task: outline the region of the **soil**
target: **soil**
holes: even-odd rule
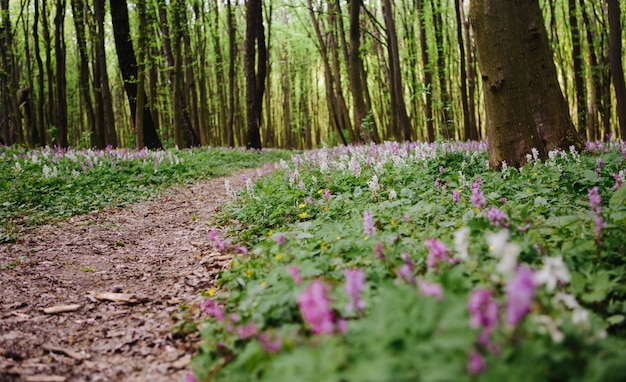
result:
[[[178,186],[167,191],[158,200],[135,204],[124,208],[99,211],[43,226],[25,229],[20,242],[0,246],[0,381],[182,381],[198,341],[197,334],[182,335],[173,329],[184,315],[196,320],[200,314],[197,304],[200,300],[200,292],[213,287],[220,271],[229,266],[231,257],[217,252],[208,239],[209,222],[213,214],[234,195],[224,187],[227,179],[234,190],[244,187],[241,174],[253,179],[257,170],[251,169],[229,177],[212,179],[188,186]],[[47,308],[70,311],[46,314]]]

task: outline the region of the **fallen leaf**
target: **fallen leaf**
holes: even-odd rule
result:
[[[99,300],[104,300],[116,302],[121,303],[125,303],[130,304],[138,302],[137,298],[133,294],[121,293],[107,292],[103,292],[105,293],[95,294],[94,297]]]
[[[68,349],[57,347],[45,345],[43,345],[42,348],[50,352],[58,354],[62,354],[66,355],[71,358],[78,360],[82,360],[90,358],[91,357],[83,352],[82,351],[83,354],[74,351],[70,349]]]
[[[48,314],[52,314],[70,312],[76,311],[80,309],[81,308],[81,304],[74,304],[70,305],[62,305],[50,307],[43,309],[44,313]]]

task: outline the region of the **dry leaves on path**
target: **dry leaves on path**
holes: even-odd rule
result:
[[[159,200],[135,204],[122,209],[102,211],[27,230],[21,243],[0,245],[0,381],[180,381],[186,373],[185,369],[195,350],[194,345],[196,338],[175,338],[171,329],[180,316],[180,306],[186,303],[188,315],[198,315],[197,303],[200,291],[212,287],[219,271],[230,264],[230,256],[215,252],[208,240],[207,222],[215,211],[232,196],[226,192],[225,179],[234,188],[243,188],[242,173],[252,179],[257,170],[247,170],[240,174],[201,182],[191,186],[179,186],[168,191]]]

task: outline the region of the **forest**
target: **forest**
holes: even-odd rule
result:
[[[477,59],[475,30],[471,27],[469,1],[435,0],[330,1],[302,0],[207,1],[193,0],[1,0],[1,103],[0,137],[5,144],[70,147],[151,147],[238,146],[307,149],[328,145],[403,140],[435,141],[439,139],[480,140],[486,136],[484,85]],[[624,0],[540,0],[540,5],[560,87],[575,128],[584,138],[592,140],[626,136],[623,40]],[[251,138],[250,125],[259,132]]]

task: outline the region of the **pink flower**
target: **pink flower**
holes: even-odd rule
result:
[[[366,235],[370,237],[374,235],[376,231],[373,220],[371,212],[367,211],[365,211],[363,217],[363,224],[364,230]]]
[[[434,238],[430,238],[432,239],[427,240],[425,244],[429,249],[429,254],[426,261],[428,268],[432,268],[436,267],[439,262],[444,261],[454,263],[454,260],[447,255],[447,248],[445,244]]]
[[[486,200],[484,196],[484,195],[480,189],[474,189],[470,198],[471,201],[475,207],[479,209],[483,209],[486,204]]]
[[[221,306],[209,297],[206,297],[200,304],[201,309],[211,316],[216,318],[221,323],[224,319],[224,312]]]
[[[324,284],[320,281],[316,280],[312,282],[298,298],[299,306],[305,320],[311,327],[315,334],[331,334],[334,328],[332,310],[331,312],[329,299],[327,298]]]
[[[272,339],[269,334],[265,333],[264,332],[259,339],[260,342],[265,351],[271,353],[275,353],[279,351],[282,347],[282,341],[278,338],[272,340]]]
[[[470,314],[470,326],[474,328],[483,328],[482,332],[479,335],[478,342],[484,346],[488,345],[490,335],[498,320],[498,307],[496,302],[491,297],[491,290],[476,289],[471,292],[468,302],[468,310]]]
[[[458,190],[454,190],[453,193],[453,201],[454,203],[458,203],[460,198],[460,194]]]
[[[470,355],[467,367],[467,372],[472,375],[478,374],[478,373],[482,372],[485,368],[485,364],[484,360],[481,355],[477,352],[474,352]]]
[[[383,250],[382,243],[378,242],[375,249],[374,248],[374,253],[376,254],[378,259],[384,259],[384,255]]]
[[[489,220],[492,226],[498,226],[507,227],[509,219],[508,215],[503,211],[497,208],[493,207],[486,210],[486,216]]]
[[[237,333],[240,337],[241,339],[245,339],[253,336],[257,333],[257,329],[254,323],[250,323],[246,326],[241,326],[236,329]]]
[[[299,274],[299,270],[297,266],[290,266],[286,268],[287,272],[291,275],[296,285],[300,285],[301,281],[300,275]]]
[[[429,283],[425,281],[418,281],[419,288],[420,294],[424,295],[425,296],[430,296],[434,297],[438,300],[441,300],[443,297],[443,293],[441,285],[432,283]]]
[[[273,239],[277,244],[282,245],[285,243],[285,235],[281,234],[278,234],[273,236]]]
[[[184,382],[197,382],[197,380],[196,379],[192,373],[187,373],[185,376]]]
[[[360,294],[365,285],[365,272],[361,270],[355,270],[345,270],[344,275],[346,279],[344,288],[350,300],[350,301],[345,309],[349,312],[356,310],[361,313],[365,307],[365,302],[361,298]]]
[[[530,311],[532,302],[534,297],[535,287],[534,280],[533,282],[534,273],[531,269],[524,267],[519,267],[514,278],[507,284],[506,289],[507,296],[506,315],[507,322],[510,324],[515,325],[521,321],[526,314]]]

